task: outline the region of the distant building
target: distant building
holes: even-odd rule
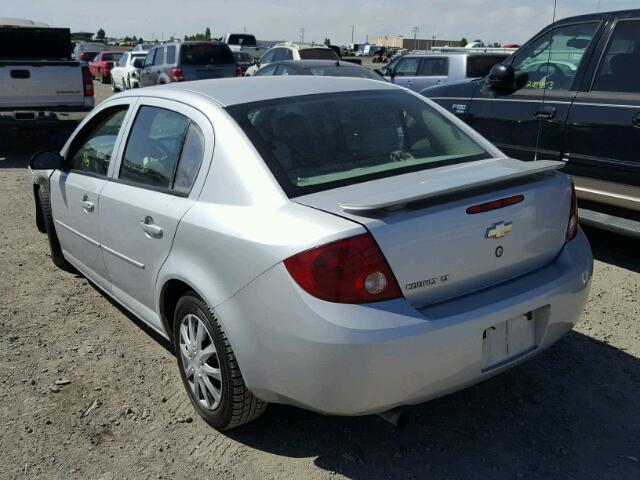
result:
[[[410,50],[428,50],[434,47],[443,47],[447,46],[452,47],[465,47],[461,42],[456,40],[434,39],[416,39],[399,36],[382,36],[372,40],[371,43],[389,48],[402,48]]]

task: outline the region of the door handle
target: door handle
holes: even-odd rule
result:
[[[87,195],[84,195],[80,203],[81,203],[83,209],[87,212],[93,212],[95,207],[95,206],[94,202],[89,201]]]
[[[144,220],[140,222],[142,230],[151,237],[158,238],[162,237],[163,230],[160,226],[153,223],[152,217],[148,216]]]
[[[639,113],[635,115],[632,120],[632,123],[634,127],[640,128],[640,113]]]
[[[556,107],[546,106],[542,107],[540,107],[536,109],[535,113],[535,117],[539,119],[553,119],[556,115]]]

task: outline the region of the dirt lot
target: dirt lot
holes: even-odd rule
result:
[[[411,424],[399,431],[377,417],[345,418],[327,417],[284,406],[270,406],[263,417],[242,429],[222,434],[211,429],[195,415],[183,390],[170,348],[99,293],[85,279],[56,270],[49,258],[46,238],[36,231],[30,182],[25,169],[28,156],[38,146],[62,137],[0,133],[13,145],[0,150],[0,377],[1,478],[191,478],[257,478],[304,479],[308,478],[557,479],[640,479],[640,246],[621,237],[588,231],[597,258],[591,296],[580,325],[549,351],[530,362],[473,388],[411,409]]]

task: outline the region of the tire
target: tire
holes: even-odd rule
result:
[[[104,75],[103,71],[101,70],[99,70],[99,75],[100,81],[103,85],[104,84],[108,83],[109,79],[109,77]]]
[[[38,190],[39,207],[40,206],[42,218],[49,243],[52,262],[59,268],[70,273],[75,273],[76,269],[70,264],[64,258],[57,234],[55,230],[51,209],[49,194],[41,186]]]
[[[267,407],[267,403],[256,398],[246,387],[234,353],[216,317],[207,304],[192,292],[181,297],[177,304],[174,318],[173,337],[179,371],[186,391],[196,411],[209,425],[218,430],[226,430],[238,427],[259,417]],[[211,385],[219,386],[219,399],[217,403],[207,387],[195,387],[197,373],[187,374],[185,365],[190,362],[188,357],[189,351],[182,332],[183,321],[187,323],[197,318],[199,329],[204,326],[207,337],[200,342],[205,351],[212,343],[216,351],[204,360],[205,364],[200,363],[203,372],[205,365],[219,371],[220,379],[201,373],[200,378],[207,377]],[[192,353],[193,365],[199,357],[198,353]]]

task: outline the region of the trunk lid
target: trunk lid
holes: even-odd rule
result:
[[[564,244],[571,200],[571,183],[568,177],[552,171],[563,166],[560,162],[524,162],[508,159],[491,159],[401,175],[297,197],[293,201],[356,221],[368,229],[380,247],[397,279],[404,296],[413,306],[423,306],[469,293],[529,272],[552,261]],[[469,207],[519,195],[525,197],[515,204],[474,214],[466,213]]]

